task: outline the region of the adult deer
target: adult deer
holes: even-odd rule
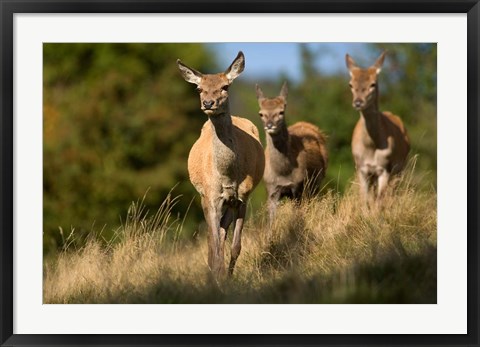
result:
[[[229,275],[233,273],[234,267],[241,250],[241,235],[245,216],[248,197],[260,180],[264,171],[265,159],[257,128],[247,119],[230,115],[228,88],[233,81],[244,70],[245,60],[243,53],[239,52],[235,59],[225,72],[214,74],[203,74],[189,67],[177,60],[178,68],[186,81],[195,84],[200,95],[201,110],[209,117],[202,129],[200,136],[191,149],[188,159],[188,172],[192,183],[201,196],[201,203],[209,231],[209,241],[208,264],[215,278],[223,277],[225,272],[224,245],[229,225],[234,221],[234,230],[229,268]]]
[[[266,98],[260,87],[256,84],[256,93],[260,109],[259,114],[262,120],[266,134],[266,147],[265,151],[266,163],[264,178],[266,184],[268,196],[269,220],[271,226],[274,218],[277,204],[282,197],[287,197],[299,199],[306,185],[312,190],[317,189],[325,176],[328,160],[325,135],[313,124],[306,122],[297,122],[287,128],[285,115],[288,91],[286,81],[282,87],[280,95],[274,98]]]
[[[382,68],[386,52],[383,52],[373,65],[365,69],[358,67],[354,60],[346,53],[346,63],[351,77],[349,85],[353,96],[352,106],[360,112],[360,117],[354,129],[352,137],[352,151],[356,167],[357,175],[364,203],[368,205],[370,190],[378,189],[372,199],[379,203],[384,195],[392,175],[397,174],[404,168],[410,147],[408,135],[401,118],[389,112],[379,112],[378,101],[379,97],[378,76]]]

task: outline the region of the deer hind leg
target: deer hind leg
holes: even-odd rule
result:
[[[309,193],[305,188],[309,189],[308,188],[308,187],[309,186],[305,187],[305,182],[303,181],[293,186],[292,186],[291,190],[292,198],[295,202],[299,203],[304,196],[304,193],[309,194]]]
[[[225,235],[230,225],[234,219],[234,210],[230,207],[228,207],[222,217],[220,223],[220,227],[225,230]]]
[[[238,208],[234,226],[234,231],[232,244],[231,251],[231,258],[229,266],[229,275],[232,276],[233,272],[236,262],[241,250],[241,236],[245,217],[246,213],[246,203],[241,203]]]
[[[221,217],[222,203],[213,203],[202,198],[202,206],[209,231],[208,238],[208,265],[215,278],[218,278],[223,276],[225,272],[224,255],[224,246],[226,234],[226,229],[221,227]]]
[[[380,203],[383,199],[385,195],[388,185],[390,177],[389,171],[388,173],[387,170],[383,170],[383,172],[382,173],[378,175],[377,188],[377,202]]]
[[[314,170],[310,173],[307,173],[306,177],[302,183],[302,193],[303,197],[309,198],[313,197],[319,193],[321,189],[321,182],[322,182],[325,175],[324,176],[324,172],[323,168],[318,170]]]

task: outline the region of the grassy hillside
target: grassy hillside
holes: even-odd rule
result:
[[[74,231],[64,243],[64,251],[44,263],[44,303],[53,303],[436,303],[436,194],[433,188],[420,189],[411,169],[398,185],[396,192],[386,198],[384,208],[366,209],[360,205],[355,182],[343,195],[330,190],[318,196],[307,197],[299,204],[286,200],[281,203],[271,237],[267,235],[265,207],[252,212],[244,228],[241,252],[233,278],[221,283],[214,283],[208,275],[206,234],[205,225],[201,225],[193,238],[180,237],[185,233],[191,234],[183,228],[184,219],[171,215],[172,208],[181,198],[168,196],[156,214],[150,215],[142,206],[142,201],[131,205],[122,227],[117,230],[113,240],[103,241],[100,233],[85,242],[77,240]]]

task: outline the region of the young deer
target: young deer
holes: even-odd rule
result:
[[[287,86],[284,82],[279,96],[272,98],[266,98],[258,85],[256,85],[256,93],[260,109],[259,114],[264,125],[267,145],[265,150],[266,164],[264,179],[267,189],[268,197],[269,219],[270,225],[272,224],[278,202],[284,196],[299,200],[307,182],[309,188],[314,189],[318,188],[326,172],[328,160],[325,135],[315,125],[305,122],[298,122],[287,128],[285,117],[285,112],[287,104]]]
[[[229,266],[229,272],[231,276],[241,249],[241,234],[245,216],[248,197],[260,180],[264,171],[265,159],[258,131],[254,124],[247,119],[231,116],[229,108],[229,97],[228,88],[235,78],[244,70],[245,60],[243,53],[239,52],[237,57],[225,72],[214,74],[203,74],[185,65],[178,59],[177,64],[183,77],[187,82],[195,84],[200,95],[201,110],[209,117],[202,129],[200,136],[191,149],[188,159],[188,172],[192,183],[201,196],[201,202],[204,214],[209,230],[209,241],[208,264],[215,278],[223,277],[225,272],[224,255],[224,245],[229,225],[234,221],[234,232],[231,250],[231,258]]]
[[[377,191],[373,198],[378,203],[384,195],[391,176],[398,173],[404,168],[410,147],[408,134],[401,119],[397,116],[389,112],[380,112],[378,106],[379,90],[377,78],[383,64],[386,52],[383,52],[373,65],[365,69],[358,67],[352,58],[347,53],[346,62],[351,78],[349,85],[353,95],[353,107],[360,112],[360,118],[354,129],[352,137],[352,151],[356,167],[357,174],[364,203],[368,206],[369,201],[369,191],[376,186]]]

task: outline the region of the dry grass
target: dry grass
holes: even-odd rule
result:
[[[359,203],[356,186],[343,195],[327,192],[320,196],[306,197],[300,204],[285,200],[279,207],[271,238],[267,239],[265,210],[257,211],[247,222],[244,229],[242,247],[233,278],[223,283],[212,283],[208,276],[206,239],[205,234],[193,240],[182,238],[182,221],[172,218],[170,211],[175,200],[169,196],[158,212],[150,217],[142,208],[141,201],[131,206],[125,224],[116,233],[116,239],[106,244],[94,237],[78,250],[68,246],[56,259],[44,265],[44,303],[436,303],[436,195],[433,189],[420,191],[412,186],[413,168],[400,182],[395,193],[387,197],[384,208],[364,209]]]

